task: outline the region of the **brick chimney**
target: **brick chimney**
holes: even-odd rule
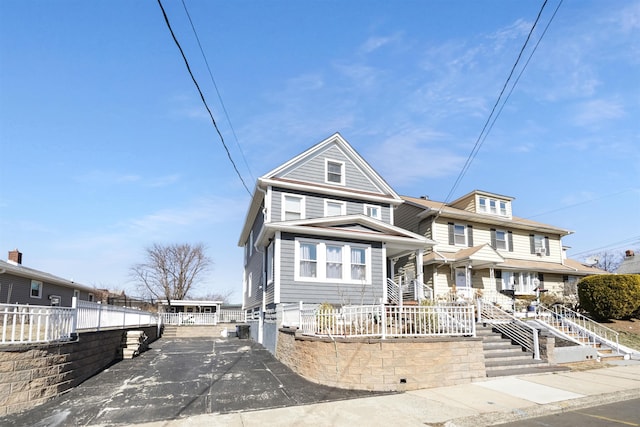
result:
[[[627,258],[634,257],[634,251],[632,250],[626,250],[625,255]]]
[[[17,249],[8,252],[8,261],[15,264],[20,265],[22,264],[22,253]]]

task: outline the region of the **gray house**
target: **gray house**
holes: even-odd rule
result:
[[[0,261],[0,303],[71,307],[74,295],[80,300],[94,301],[96,289],[44,272],[26,267],[22,265],[22,254],[17,249],[9,252],[8,261]]]
[[[384,180],[340,135],[336,133],[258,179],[238,244],[245,248],[243,286],[243,308],[249,316],[259,322],[257,329],[251,331],[251,336],[273,351],[278,324],[264,321],[265,313],[280,315],[284,305],[295,303],[328,303],[336,305],[377,304],[388,301],[387,279],[395,276],[394,261],[411,253],[419,261],[423,259],[423,251],[434,243],[427,238],[394,225],[394,211],[404,201]],[[419,279],[422,272],[422,265],[418,264],[410,276]]]

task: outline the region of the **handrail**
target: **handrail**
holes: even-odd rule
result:
[[[401,300],[400,290],[400,286],[394,282],[391,278],[387,278],[387,297],[388,301],[392,303],[399,304]]]
[[[533,353],[535,360],[540,360],[540,353],[538,331],[537,329],[518,319],[509,313],[492,304],[483,303],[479,298],[478,303],[480,307],[478,323],[487,323],[492,324],[494,328],[512,340]]]
[[[569,331],[574,332],[589,339],[589,344],[594,345],[598,340],[610,346],[615,346],[616,353],[620,353],[619,336],[618,332],[596,322],[591,319],[564,306],[558,305],[554,305],[552,310],[542,307],[538,307],[539,312],[546,313],[556,319],[560,320],[560,325],[563,328],[555,328],[564,333]],[[544,322],[544,316],[537,314],[536,318]],[[578,340],[572,339],[570,335],[566,335],[571,339],[581,344],[586,344]]]

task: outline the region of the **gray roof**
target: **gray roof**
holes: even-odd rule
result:
[[[633,255],[625,257],[623,261],[620,265],[616,271],[617,274],[640,274],[640,256]]]
[[[30,279],[34,279],[49,283],[74,289],[82,290],[90,292],[94,291],[93,287],[88,286],[41,271],[23,266],[23,265],[0,260],[0,274],[6,273]]]

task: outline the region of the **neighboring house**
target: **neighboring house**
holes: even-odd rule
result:
[[[200,300],[172,300],[169,302],[166,300],[158,300],[160,311],[166,313],[218,313],[224,301]]]
[[[636,256],[633,250],[625,250],[625,256],[622,262],[619,266],[616,271],[617,274],[640,274],[640,257]]]
[[[480,291],[484,298],[498,302],[505,302],[504,296],[535,296],[541,291],[553,294],[559,299],[575,297],[577,280],[587,275],[606,273],[602,270],[584,265],[577,261],[566,258],[562,238],[572,233],[561,228],[513,216],[513,197],[476,190],[450,203],[443,203],[423,198],[403,197],[405,202],[396,209],[396,224],[435,241],[435,246],[426,250],[422,261],[425,284],[433,288],[436,298],[451,296],[454,290],[456,295],[471,298]],[[413,257],[406,257],[401,261],[405,266],[417,263]]]
[[[394,260],[411,253],[419,260],[413,274],[417,277],[421,277],[423,252],[434,243],[427,238],[394,225],[395,209],[404,202],[385,181],[340,135],[336,133],[258,179],[238,244],[244,247],[243,307],[250,318],[259,319],[259,330],[250,332],[259,342],[269,341],[267,348],[273,349],[276,330],[266,332],[271,337],[264,337],[264,322],[265,312],[281,314],[282,305],[287,303],[376,304],[388,301],[387,278],[394,277]]]
[[[8,262],[0,260],[0,303],[71,307],[74,295],[81,300],[94,301],[96,292],[94,288],[87,286],[40,271],[26,267],[22,265],[22,254],[17,249],[9,252]]]

